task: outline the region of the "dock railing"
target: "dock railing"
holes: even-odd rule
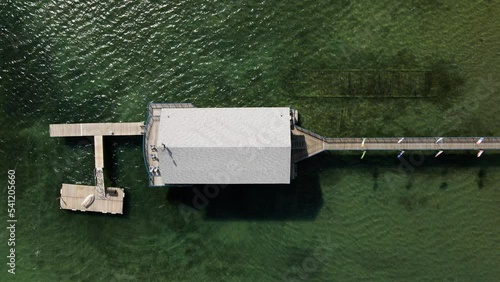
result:
[[[154,109],[171,108],[193,108],[195,107],[194,104],[190,103],[152,103],[152,102],[148,104],[148,112],[149,116],[153,116],[153,111]]]
[[[449,143],[456,144],[461,144],[474,143],[478,141],[482,138],[482,143],[500,143],[500,137],[447,137],[408,137],[404,138],[396,137],[368,137],[366,138],[323,138],[324,142],[331,144],[359,143],[363,143],[363,139],[365,144],[380,144],[403,143],[401,144],[409,143],[413,144],[420,143],[435,143],[437,142],[445,144]]]
[[[151,130],[155,122],[159,122],[161,117],[157,116],[148,116],[148,118],[146,122],[145,131],[143,139],[143,154],[145,165],[150,183],[154,182],[153,181],[153,175],[150,171],[149,168],[150,166],[148,154],[149,146],[148,142],[151,132]]]
[[[378,137],[356,138],[327,138],[320,135],[302,127],[295,125],[296,129],[306,134],[322,141],[328,144],[338,144],[357,143],[361,143],[364,141],[365,144],[376,143],[376,144],[405,143],[435,143],[438,141],[445,144],[450,143],[459,144],[474,143],[478,141],[482,138],[481,142],[488,143],[500,143],[500,137],[431,137],[409,137],[405,138],[401,137]]]
[[[149,181],[149,185],[153,187],[154,179],[154,175],[150,171],[149,167],[151,166],[150,162],[149,153],[150,147],[149,149],[150,135],[155,124],[160,121],[160,112],[155,110],[167,108],[195,108],[194,104],[190,103],[154,103],[152,102],[148,104],[148,114],[146,122],[144,129],[143,140],[143,153],[144,161]]]
[[[295,128],[300,131],[307,134],[320,140],[325,141],[325,138],[322,136],[311,131],[296,125],[295,124]]]

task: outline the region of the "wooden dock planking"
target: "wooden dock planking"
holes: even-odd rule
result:
[[[379,150],[398,150],[402,151],[407,150],[432,150],[436,151],[445,150],[496,150],[500,149],[500,142],[496,143],[483,143],[479,145],[476,145],[475,142],[467,143],[435,143],[435,141],[426,143],[419,142],[417,143],[400,143],[402,144],[394,143],[393,144],[387,143],[369,143],[368,137],[364,146],[361,146],[361,142],[357,143],[325,143],[324,150],[358,150],[362,151]]]
[[[297,141],[291,142],[296,145],[292,147],[292,162],[296,162],[301,160],[312,156],[323,151],[324,150],[323,141],[314,136],[298,130],[293,128],[292,133],[292,138]]]
[[[132,122],[128,123],[91,123],[69,124],[49,124],[50,134],[51,137],[67,137],[90,136],[115,136],[138,135],[143,135],[143,126],[145,125],[141,122]]]
[[[79,185],[69,184],[63,184],[61,190],[60,206],[62,209],[98,212],[116,214],[123,214],[123,203],[124,193],[123,189],[111,187],[105,188],[104,183],[103,171],[104,165],[104,157],[103,136],[119,136],[142,135],[144,130],[144,125],[141,121],[131,123],[92,123],[70,124],[51,124],[49,127],[51,137],[73,137],[94,136],[94,143],[96,182],[96,186]],[[93,203],[89,208],[85,209],[81,204],[86,197],[94,193],[95,199]]]
[[[392,137],[384,138],[325,138],[300,127],[296,126],[292,131],[292,159],[294,163],[312,156],[326,150],[342,151],[346,151],[350,150],[355,151],[393,150],[394,151],[417,150],[445,151],[448,150],[500,150],[500,137],[485,137],[482,143],[476,144],[480,137],[408,137],[398,144],[399,138]]]
[[[86,211],[107,213],[116,214],[123,214],[123,202],[125,194],[122,188],[109,187],[107,189],[108,192],[106,198],[101,199],[96,195],[95,186],[80,185],[72,184],[62,184],[60,202],[61,209],[77,211]],[[86,197],[91,194],[95,194],[95,199],[93,203],[89,208],[85,209],[81,204]]]
[[[99,135],[95,136],[94,135],[94,140],[95,160],[95,166],[97,169],[101,169],[104,168],[104,157],[103,140],[103,136]]]

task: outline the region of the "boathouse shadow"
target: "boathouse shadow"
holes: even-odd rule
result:
[[[116,155],[121,149],[128,148],[137,148],[142,146],[142,136],[106,136],[104,139],[104,146],[105,150],[104,159],[105,168],[104,170],[106,187],[115,187],[125,189],[125,196],[123,206],[123,217],[127,218],[130,216],[130,212],[133,207],[132,202],[133,204],[134,191],[123,187],[124,182],[119,180],[124,176],[119,176],[119,170],[117,166],[117,161],[118,157]]]
[[[169,202],[186,205],[203,213],[205,220],[211,220],[215,221],[222,220],[232,221],[245,220],[277,221],[284,220],[314,220],[323,206],[323,198],[318,174],[301,174],[289,184],[267,185],[229,185],[225,186],[203,185],[197,185],[190,187],[170,187],[167,196]],[[209,194],[214,192],[217,188],[219,193]],[[210,198],[205,195],[216,195]],[[204,195],[207,201],[202,200]]]
[[[67,137],[63,138],[65,146],[67,146],[74,149],[78,148],[79,149],[83,149],[88,148],[88,150],[93,150],[93,137],[88,137],[82,136],[84,137],[79,136],[75,137],[71,136],[73,137]]]
[[[333,167],[338,168],[348,168],[353,170],[360,169],[370,169],[395,168],[400,170],[405,173],[411,173],[420,169],[433,168],[466,168],[470,167],[489,168],[500,167],[500,153],[493,151],[486,152],[481,158],[477,158],[476,151],[452,151],[442,155],[438,158],[435,157],[435,152],[418,151],[405,153],[401,159],[396,158],[399,152],[368,152],[371,154],[366,156],[360,161],[360,153],[348,152],[328,152],[319,154],[310,159],[305,160],[305,162],[314,159],[316,161],[309,163],[309,169],[315,167],[320,170]]]
[[[311,158],[299,163],[299,165],[305,165],[306,171],[319,173],[324,170],[328,170],[334,173],[342,173],[334,171],[341,171],[347,169],[351,171],[362,171],[369,172],[373,186],[373,191],[384,188],[379,186],[380,174],[384,172],[389,172],[407,178],[408,183],[398,188],[404,190],[410,189],[413,185],[413,180],[414,174],[423,174],[430,173],[434,170],[438,170],[443,178],[443,182],[438,186],[434,187],[436,191],[445,190],[448,186],[446,179],[446,175],[450,172],[455,174],[458,169],[473,168],[477,169],[476,182],[479,190],[484,188],[488,182],[487,177],[493,174],[497,174],[500,167],[500,153],[495,151],[489,151],[478,159],[475,151],[450,151],[436,159],[435,152],[416,151],[405,154],[404,158],[399,159],[396,157],[399,152],[381,152],[371,152],[369,156],[360,161],[360,154],[357,152],[327,152],[316,155]],[[330,185],[335,185],[336,177],[334,177],[329,181]],[[299,171],[305,168],[300,166]]]
[[[269,221],[292,220],[315,220],[323,206],[323,193],[319,176],[324,170],[330,170],[331,168],[369,171],[373,176],[375,194],[384,187],[377,188],[378,178],[380,171],[387,170],[394,171],[394,169],[411,179],[411,174],[421,170],[438,169],[445,171],[449,169],[478,167],[477,182],[477,189],[483,189],[486,176],[500,168],[500,154],[492,152],[478,159],[474,152],[466,151],[463,152],[451,152],[439,158],[428,152],[421,153],[421,162],[414,166],[411,170],[401,165],[401,160],[397,159],[395,153],[379,152],[372,152],[368,159],[360,160],[359,154],[351,152],[332,152],[322,153],[298,163],[298,177],[288,185],[236,185],[220,186],[220,191],[212,198],[207,198],[207,204],[200,209],[192,202],[196,197],[195,188],[204,196],[207,185],[198,185],[191,187],[170,187],[167,196],[168,201],[174,204],[183,204],[200,211],[204,216],[205,220],[217,221],[258,220]],[[435,186],[436,191],[444,190],[443,186]],[[403,185],[400,189],[410,189]],[[210,186],[209,193],[215,191]]]

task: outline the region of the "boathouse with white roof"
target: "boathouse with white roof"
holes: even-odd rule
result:
[[[160,120],[152,121],[157,123],[155,138],[148,140],[147,148],[156,148],[146,154],[146,158],[155,159],[153,166],[154,185],[199,184],[281,184],[290,183],[291,175],[291,148],[290,109],[285,107],[261,108],[225,108],[165,107],[157,111]]]

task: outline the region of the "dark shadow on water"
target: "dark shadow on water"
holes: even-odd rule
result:
[[[324,170],[337,168],[341,169],[362,170],[371,172],[374,184],[373,189],[376,193],[380,188],[377,183],[382,169],[398,169],[409,177],[408,182],[402,189],[411,190],[414,184],[413,173],[420,170],[439,169],[446,171],[456,168],[479,168],[478,177],[478,189],[482,188],[488,168],[500,167],[500,153],[490,153],[480,158],[476,157],[475,152],[465,151],[467,152],[449,152],[438,158],[434,158],[434,154],[429,152],[414,152],[420,156],[418,165],[414,165],[411,169],[401,165],[401,161],[396,157],[397,153],[371,152],[361,161],[359,154],[352,152],[334,152],[322,153],[298,163],[298,177],[289,185],[230,185],[226,186],[204,185],[197,185],[190,187],[174,187],[168,188],[167,200],[172,204],[183,204],[202,213],[206,220],[314,220],[323,206],[323,198],[319,175]],[[442,182],[440,186],[435,188],[444,191],[448,189],[448,182]],[[418,204],[426,204],[428,199],[418,198]],[[409,158],[412,153],[405,155]],[[403,205],[406,200],[402,199]]]
[[[307,161],[309,171],[310,170],[335,169],[333,168],[369,171],[373,177],[373,191],[378,190],[378,176],[381,169],[385,168],[403,174],[407,180],[402,189],[410,190],[414,187],[415,177],[414,173],[424,174],[434,170],[438,170],[444,179],[437,188],[443,191],[449,190],[449,185],[446,179],[447,175],[453,170],[463,168],[475,168],[478,170],[476,180],[478,190],[484,189],[487,181],[488,170],[500,168],[500,152],[490,151],[485,152],[481,158],[477,158],[476,151],[454,151],[446,152],[438,158],[433,157],[435,152],[407,152],[401,160],[396,157],[397,152],[369,152],[362,161],[359,158],[359,154],[354,152],[331,152],[323,153],[305,161],[304,165]],[[303,168],[300,165],[299,171]]]
[[[131,217],[130,216],[131,211],[133,204],[132,206],[134,194],[131,190],[132,189],[124,189],[125,191],[125,196],[123,206],[123,213],[122,217],[127,218]]]
[[[142,136],[105,136],[103,141],[104,149],[104,169],[106,185],[112,187],[120,187],[118,182],[119,176],[116,167],[117,161],[116,156],[120,148],[142,148]],[[146,171],[144,167],[144,177],[147,178]]]
[[[446,176],[451,169],[478,167],[477,182],[478,189],[483,189],[489,168],[500,167],[500,154],[488,151],[480,158],[476,158],[476,152],[469,151],[446,152],[437,159],[432,152],[409,152],[404,155],[410,164],[403,165],[402,160],[396,157],[397,152],[369,152],[362,161],[358,152],[332,152],[322,153],[298,163],[298,177],[288,185],[197,185],[189,187],[168,187],[167,198],[168,202],[175,205],[185,205],[201,212],[206,220],[265,220],[269,221],[290,220],[314,220],[323,206],[323,198],[319,175],[323,170],[339,168],[344,169],[369,171],[372,175],[374,192],[379,191],[378,180],[382,169],[396,169],[410,176],[406,189],[411,189],[413,185],[413,173],[420,170],[441,169],[441,175]],[[122,137],[114,136],[104,138],[105,158],[105,170],[107,186],[120,187],[117,182],[118,174],[115,164],[114,158],[120,148],[142,146],[142,137]],[[90,146],[93,150],[92,141],[87,138],[65,138],[67,146],[86,148]],[[124,217],[129,217],[133,195],[131,191],[127,190],[124,205]],[[444,180],[437,189],[444,191],[448,189],[448,183]],[[412,165],[411,159],[419,161]]]
[[[86,148],[84,149],[91,148],[93,151],[93,141],[94,143],[93,137],[66,137],[62,138],[64,141],[66,146],[73,148]]]
[[[123,188],[118,181],[120,177],[116,168],[117,161],[116,158],[117,153],[121,148],[136,147],[142,147],[142,136],[104,136],[104,162],[105,168],[104,170],[106,187],[116,187]],[[125,193],[124,203],[123,208],[123,215],[121,216],[128,218],[133,207],[133,193],[132,189],[124,189]],[[144,168],[144,177],[147,178],[146,170]]]
[[[340,168],[363,169],[370,169],[374,179],[376,179],[381,168],[397,168],[401,166],[402,171],[407,172],[415,171],[419,169],[430,168],[439,168],[442,170],[441,174],[445,177],[452,168],[461,168],[476,167],[485,170],[490,167],[500,167],[500,152],[487,151],[478,159],[476,155],[477,151],[461,151],[445,152],[438,158],[434,158],[435,152],[415,152],[407,151],[404,156],[407,163],[397,158],[398,152],[368,152],[362,161],[360,158],[361,153],[355,152],[328,152],[319,154],[311,158],[299,163],[299,175],[306,163],[309,171],[316,169],[319,170],[336,167]],[[485,176],[487,172],[483,171],[479,176]]]
[[[103,140],[104,160],[104,169],[106,186],[119,187],[117,182],[118,176],[115,169],[116,161],[115,156],[120,148],[138,147],[142,147],[142,136],[104,136]],[[94,158],[94,140],[92,136],[90,137],[64,137],[65,145],[75,149],[78,148],[87,150],[91,150]]]
[[[229,185],[225,186],[205,185],[197,185],[190,187],[170,187],[167,196],[169,202],[177,204],[183,204],[200,211],[204,213],[206,220],[265,220],[269,221],[278,220],[314,220],[318,214],[323,204],[323,199],[318,175],[299,175],[300,176],[289,185]]]
[[[484,188],[484,183],[486,176],[486,170],[485,168],[481,168],[478,173],[478,179],[477,181],[478,189],[480,189]]]

